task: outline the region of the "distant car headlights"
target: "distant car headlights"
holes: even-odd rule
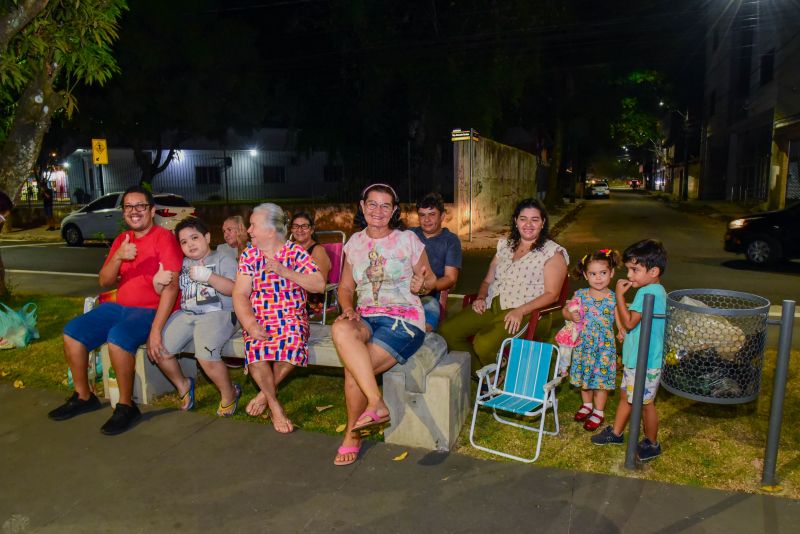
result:
[[[732,221],[731,221],[728,226],[729,229],[738,229],[742,228],[746,226],[748,222],[747,219],[737,219]]]

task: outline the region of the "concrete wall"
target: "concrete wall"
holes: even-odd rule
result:
[[[469,238],[470,228],[473,233],[482,229],[501,226],[507,226],[516,204],[523,198],[535,196],[536,182],[537,158],[533,154],[484,138],[477,141],[465,141],[454,143],[455,208],[454,223],[449,227],[463,239]],[[470,157],[470,146],[474,152]],[[470,187],[470,166],[472,170]]]

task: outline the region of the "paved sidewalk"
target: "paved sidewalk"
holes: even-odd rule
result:
[[[60,230],[51,231],[47,231],[47,225],[39,227],[26,229],[19,229],[15,228],[7,233],[0,233],[0,243],[6,242],[7,244],[13,242],[20,241],[43,242],[59,242],[63,241],[60,234]]]
[[[566,533],[663,532],[790,533],[800,524],[800,502],[776,497],[733,493],[650,482],[632,478],[603,476],[410,449],[405,461],[393,461],[405,448],[377,443],[366,447],[361,460],[349,467],[334,467],[332,461],[339,439],[300,430],[288,436],[279,435],[269,426],[163,409],[146,410],[142,423],[119,437],[101,436],[99,427],[111,413],[108,408],[64,422],[51,422],[45,414],[64,400],[58,393],[30,389],[16,390],[0,382],[0,399],[4,414],[0,422],[0,453],[3,483],[0,487],[0,521],[4,532],[424,532],[551,532]]]

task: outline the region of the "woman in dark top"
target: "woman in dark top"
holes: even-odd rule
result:
[[[331,262],[325,249],[315,239],[313,218],[306,212],[297,212],[292,218],[290,222],[290,229],[292,240],[306,249],[313,259],[323,276],[324,280],[328,281],[328,274],[331,268]],[[308,309],[310,316],[321,312],[324,299],[322,295],[309,293],[308,296]]]

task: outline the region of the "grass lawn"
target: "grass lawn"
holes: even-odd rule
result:
[[[625,446],[593,446],[589,441],[589,433],[571,419],[580,404],[578,391],[563,384],[559,390],[561,433],[555,437],[546,436],[537,465],[637,477],[661,481],[748,492],[759,492],[776,351],[772,348],[767,351],[761,394],[757,401],[749,404],[729,406],[704,404],[684,399],[660,390],[657,403],[661,423],[659,435],[664,451],[663,455],[637,472],[623,470]],[[17,308],[31,299],[39,304],[39,329],[42,337],[24,349],[0,351],[0,375],[5,382],[21,380],[24,386],[60,390],[69,395],[61,338],[63,326],[83,305],[82,298],[15,295],[9,304]],[[280,397],[294,425],[305,430],[335,435],[345,420],[341,370],[322,368],[296,370],[281,388]],[[800,415],[799,351],[793,351],[786,397],[777,472],[785,496],[800,499],[800,434],[795,423]],[[519,454],[528,454],[534,444],[532,436],[494,422],[488,413],[480,413],[479,439]],[[196,391],[197,411],[213,417],[220,397],[213,386],[201,377]],[[242,407],[257,393],[253,384],[238,368],[231,371],[234,381],[244,385]],[[468,439],[468,427],[465,423],[456,453],[478,457],[498,459],[471,448]],[[612,421],[619,394],[613,394],[606,409],[606,421]],[[259,424],[270,424],[265,418],[251,418],[241,410],[233,417]],[[166,395],[157,401],[158,406],[177,406],[177,395]],[[378,433],[369,435],[368,439],[383,440]]]

